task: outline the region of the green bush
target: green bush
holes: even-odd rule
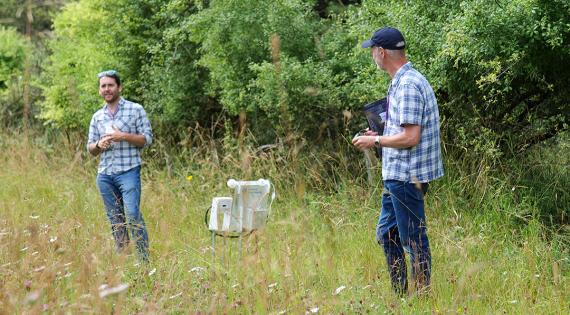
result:
[[[408,39],[409,51],[412,60],[426,75],[436,90],[444,123],[443,127],[446,137],[450,143],[493,158],[506,154],[510,155],[553,136],[567,128],[570,121],[569,91],[565,86],[570,78],[568,63],[570,55],[570,4],[566,1],[536,1],[532,0],[504,1],[471,0],[458,3],[454,1],[439,1],[437,6],[424,2],[402,3],[395,0],[389,7],[389,12],[376,12],[378,18],[401,28]],[[380,1],[366,1],[358,12],[372,12],[368,8],[380,5]],[[365,16],[374,21],[374,14]]]
[[[10,28],[0,27],[0,123],[3,125],[12,125],[16,119],[21,118],[23,103],[22,98],[23,82],[23,74],[24,66],[27,54],[31,53],[29,45],[21,34],[17,33],[16,29]]]
[[[366,121],[360,113],[362,104],[384,96],[391,78],[375,68],[367,49],[360,49],[359,44],[381,26],[390,25],[400,28],[407,38],[409,59],[428,79],[436,91],[442,118],[442,131],[447,145],[492,161],[503,156],[511,156],[568,129],[570,118],[569,90],[565,86],[570,80],[570,3],[562,0],[544,1],[534,0],[498,1],[468,0],[460,2],[450,0],[405,2],[372,0],[328,11],[322,8],[323,2],[292,0],[273,2],[255,0],[191,2],[179,0],[122,0],[103,5],[102,0],[81,0],[67,5],[54,21],[56,37],[51,46],[53,53],[45,77],[45,100],[41,117],[58,126],[68,128],[85,128],[91,114],[100,104],[96,94],[94,74],[106,68],[115,68],[124,75],[126,97],[143,103],[160,133],[176,138],[195,125],[209,126],[221,116],[235,120],[240,113],[245,113],[249,130],[261,141],[272,141],[290,131],[304,135],[309,140],[350,135]],[[328,13],[322,19],[315,10]]]
[[[236,115],[241,112],[254,113],[256,117],[263,118],[264,109],[250,103],[254,99],[260,99],[251,95],[250,85],[258,86],[263,79],[257,78],[260,69],[270,62],[278,62],[281,56],[288,56],[304,62],[316,54],[315,39],[318,29],[318,19],[309,6],[301,1],[290,0],[277,2],[265,1],[212,1],[209,7],[197,12],[189,26],[193,40],[201,46],[199,64],[208,70],[210,78],[207,86],[209,95],[216,98],[230,114]],[[267,108],[272,105],[262,104]],[[268,86],[269,90],[275,86]],[[258,79],[258,83],[252,83]]]
[[[153,120],[155,130],[169,138],[175,138],[197,122],[204,123],[208,121],[212,112],[219,112],[217,102],[211,99],[204,90],[204,86],[208,80],[208,72],[196,63],[200,56],[198,52],[199,46],[190,39],[191,33],[188,26],[192,17],[198,8],[191,2],[179,0],[158,0],[140,1],[124,0],[119,3],[121,9],[114,14],[122,26],[117,29],[118,44],[115,53],[119,63],[125,68],[124,78],[129,81],[131,97],[141,102]]]
[[[45,99],[41,106],[41,112],[40,116],[46,123],[65,130],[86,130],[92,114],[100,107],[102,103],[98,95],[97,73],[103,70],[110,69],[122,70],[113,53],[115,40],[113,27],[117,27],[110,14],[116,8],[110,3],[100,0],[86,0],[67,4],[62,11],[54,20],[54,25],[56,37],[49,45],[52,53],[44,70],[42,84]]]

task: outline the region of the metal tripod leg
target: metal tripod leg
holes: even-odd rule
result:
[[[212,238],[211,251],[212,255],[213,263],[215,263],[215,239],[216,235],[215,231],[212,231]]]

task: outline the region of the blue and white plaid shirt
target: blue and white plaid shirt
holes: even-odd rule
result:
[[[388,116],[383,135],[388,136],[403,133],[403,126],[409,124],[419,125],[421,129],[421,137],[419,143],[411,148],[400,149],[383,147],[382,156],[382,172],[384,180],[395,180],[407,182],[414,182],[427,183],[444,175],[440,145],[439,118],[438,106],[433,90],[423,75],[413,68],[410,61],[400,68],[392,79],[388,92]]]
[[[139,104],[131,102],[121,98],[118,104],[117,112],[113,115],[108,109],[107,103],[94,114],[90,123],[87,147],[101,139],[105,134],[111,132],[113,126],[124,132],[144,135],[146,141],[145,146],[149,146],[152,142],[152,131],[151,126],[143,107]],[[137,166],[141,165],[141,149],[125,141],[111,143],[113,145],[107,150],[102,152],[98,169],[98,173],[110,175],[124,172]]]

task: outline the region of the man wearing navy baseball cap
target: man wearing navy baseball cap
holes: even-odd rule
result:
[[[405,49],[405,40],[403,36],[399,30],[395,28],[389,27],[385,27],[376,31],[373,35],[371,39],[366,41],[362,43],[361,48],[369,48],[373,46],[381,47],[385,49],[392,50],[401,50]]]
[[[412,67],[405,54],[406,42],[401,32],[397,28],[385,27],[376,31],[371,39],[362,43],[362,47],[371,49],[372,58],[378,68],[387,72],[392,79],[387,94],[388,101],[385,128],[382,136],[370,131],[364,135],[353,139],[353,145],[362,150],[374,147],[382,147],[382,174],[384,185],[382,196],[382,207],[377,227],[377,240],[383,249],[387,260],[392,286],[398,295],[407,294],[408,287],[405,251],[410,257],[412,279],[419,294],[429,292],[431,273],[431,253],[427,234],[424,198],[430,182],[443,176],[443,166],[440,146],[439,115],[437,102],[432,88],[424,76]]]

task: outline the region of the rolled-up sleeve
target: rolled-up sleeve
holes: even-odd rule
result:
[[[143,134],[145,138],[145,143],[144,147],[146,147],[152,144],[153,138],[152,130],[150,122],[144,109],[141,106],[139,113],[137,121],[137,127],[136,127],[139,134]]]
[[[89,150],[89,145],[93,143],[94,143],[100,139],[100,135],[99,131],[97,127],[95,115],[94,115],[91,120],[89,128],[88,139],[86,147],[88,152]]]
[[[402,84],[398,90],[398,96],[397,96],[400,101],[399,108],[399,125],[402,126],[410,124],[416,125],[420,125],[422,121],[422,114],[424,110],[423,108],[424,106],[423,98],[418,88],[412,84]]]

